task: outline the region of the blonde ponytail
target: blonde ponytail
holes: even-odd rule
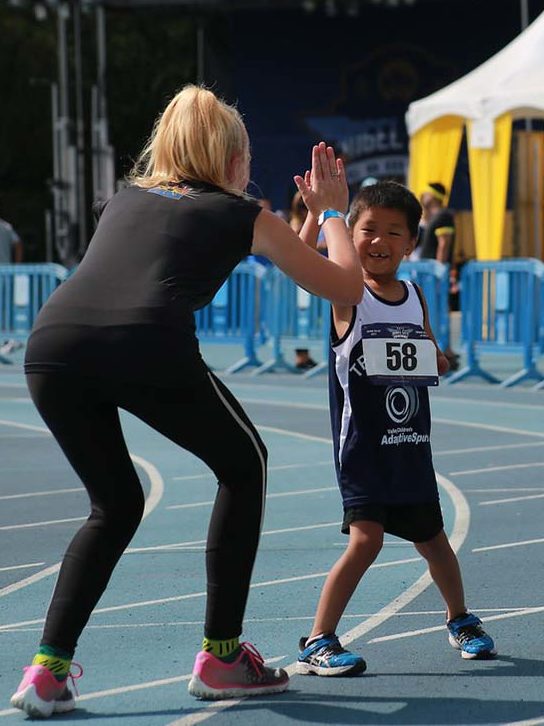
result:
[[[236,109],[218,98],[211,90],[195,85],[188,85],[183,88],[169,103],[155,124],[149,140],[140,155],[129,176],[129,182],[145,188],[169,181],[202,181],[238,193],[242,193],[233,187],[229,175],[230,162],[235,154],[249,157],[249,143],[242,117]]]

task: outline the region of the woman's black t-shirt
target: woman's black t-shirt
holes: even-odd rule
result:
[[[59,287],[40,311],[27,345],[25,372],[63,371],[149,382],[169,386],[206,376],[206,368],[200,356],[195,330],[194,311],[208,304],[235,266],[250,253],[255,219],[261,210],[257,204],[213,186],[191,183],[166,184],[150,189],[133,186],[118,192],[105,206],[88,249],[75,274]]]

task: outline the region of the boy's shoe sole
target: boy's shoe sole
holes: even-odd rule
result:
[[[298,661],[296,665],[296,673],[300,675],[313,675],[329,677],[355,675],[362,673],[366,670],[366,663],[363,661],[354,665],[349,666],[325,667],[314,665],[304,662]]]
[[[12,706],[23,711],[33,718],[47,718],[54,713],[65,713],[75,709],[75,698],[67,687],[59,700],[46,701],[39,697],[37,693],[36,688],[33,684],[29,684],[24,690],[15,693],[10,700]]]
[[[455,649],[461,651],[461,657],[465,659],[474,659],[485,660],[494,658],[497,654],[496,647],[490,650],[486,650],[475,653],[471,653],[464,650],[461,647],[457,642],[454,637],[450,634],[448,637],[450,645]]]
[[[290,683],[287,679],[284,683],[271,686],[247,686],[235,688],[215,689],[203,682],[197,675],[193,675],[189,683],[188,688],[189,694],[202,700],[218,700],[279,693],[285,691]]]

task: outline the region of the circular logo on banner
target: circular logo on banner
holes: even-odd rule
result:
[[[419,398],[417,389],[411,386],[404,387],[389,387],[386,391],[385,403],[387,412],[392,421],[398,424],[403,424],[409,421],[412,417],[416,415],[419,409]]]

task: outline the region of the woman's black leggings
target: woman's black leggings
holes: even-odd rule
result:
[[[144,496],[121,430],[118,408],[129,411],[154,429],[204,461],[216,475],[219,485],[208,531],[206,561],[208,579],[205,636],[216,639],[236,638],[242,631],[242,623],[262,522],[266,489],[266,448],[241,406],[223,384],[209,372],[204,382],[172,389],[53,372],[28,374],[27,380],[34,403],[87,490],[91,504],[91,514],[72,540],[64,557],[46,620],[42,642],[73,654],[79,636],[104,590],[115,566],[139,526],[144,508]]]

